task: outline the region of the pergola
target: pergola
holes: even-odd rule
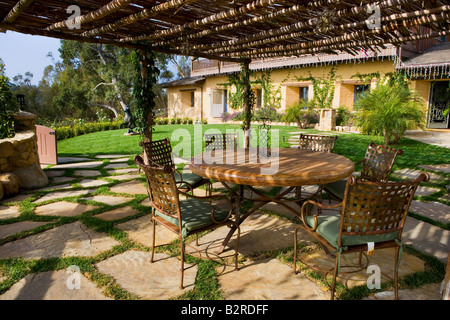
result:
[[[448,0],[381,0],[377,1],[357,0],[310,0],[300,1],[278,0],[178,0],[155,1],[147,0],[0,0],[0,30],[10,30],[23,33],[84,42],[107,44],[144,50],[150,49],[158,52],[242,63],[244,76],[251,60],[281,56],[300,56],[310,54],[347,52],[353,54],[370,49],[375,51],[387,44],[397,44],[429,38],[441,37],[450,34],[450,4]],[[244,110],[251,107],[244,100]],[[249,122],[243,125],[249,129]]]

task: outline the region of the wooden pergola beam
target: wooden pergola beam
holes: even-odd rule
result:
[[[382,47],[386,44],[396,45],[408,42],[433,38],[438,38],[443,36],[450,35],[450,30],[446,30],[422,35],[413,35],[406,37],[393,38],[389,40],[384,39],[374,40],[366,40],[356,41],[349,43],[328,46],[326,47],[318,47],[307,49],[288,50],[262,54],[260,53],[247,55],[247,58],[260,59],[277,57],[282,56],[302,56],[304,55],[324,53],[330,51],[339,52],[351,50],[354,53],[361,52],[361,48]]]
[[[149,9],[146,9],[135,14],[130,15],[120,19],[119,20],[101,27],[87,31],[82,34],[85,37],[94,37],[106,33],[114,31],[118,29],[123,26],[131,24],[143,19],[147,19],[157,14],[170,9],[182,6],[186,4],[191,3],[198,0],[171,0],[157,5]]]
[[[329,27],[318,30],[311,31],[305,32],[300,32],[288,33],[283,35],[250,42],[243,45],[239,45],[231,47],[227,47],[227,50],[217,49],[219,50],[214,50],[215,53],[219,53],[225,51],[244,49],[247,47],[256,47],[290,39],[296,38],[305,37],[317,34],[317,32],[327,32],[332,31],[337,29],[344,30],[352,28],[362,28],[366,26],[366,21],[361,21],[359,22],[355,22],[343,25]],[[450,11],[450,6],[442,6],[444,7],[435,8],[430,10],[416,11],[408,13],[396,14],[386,17],[381,18],[381,23],[390,23],[405,19],[409,19],[415,17],[425,16],[446,11]],[[193,46],[192,49],[198,50],[197,46]]]
[[[192,47],[197,50],[217,49],[215,51],[219,52],[222,50],[228,51],[230,47],[234,47],[238,45],[247,46],[252,46],[249,44],[262,39],[266,42],[268,38],[272,38],[278,36],[283,36],[287,37],[291,34],[306,29],[316,28],[322,21],[319,19],[314,17],[306,21],[300,21],[296,23],[276,29],[266,30],[257,34],[249,35],[235,40],[225,41],[213,45],[208,44],[199,45]],[[362,13],[366,13],[370,5],[369,4],[361,6],[355,7],[334,12],[334,17],[351,17]],[[416,0],[387,0],[379,3],[380,9],[384,9],[409,3],[418,1]],[[350,26],[363,25],[365,26],[365,20],[360,22],[347,24]],[[331,26],[328,30],[339,28]],[[315,35],[320,30],[314,29]]]
[[[280,1],[272,0],[257,0],[241,7],[232,9],[211,15],[202,19],[194,21],[180,25],[170,29],[158,31],[152,34],[149,34],[136,37],[129,37],[121,39],[121,41],[128,42],[133,41],[150,40],[154,40],[162,37],[169,36],[182,33],[187,29],[204,27],[205,26],[216,22],[224,19],[235,18],[241,15],[247,14],[252,12],[258,8],[266,7]]]
[[[11,23],[15,21],[19,15],[31,5],[34,0],[20,0],[5,17],[2,21],[2,23]]]
[[[115,0],[94,11],[89,13],[75,18],[73,22],[76,24],[80,24],[87,23],[93,21],[98,20],[128,6],[133,0]],[[67,27],[67,19],[53,24],[45,29],[49,31],[60,29]]]
[[[228,48],[228,51],[232,51],[229,56],[246,56],[249,54],[254,54],[289,51],[301,49],[305,49],[319,47],[326,47],[335,44],[344,43],[366,37],[380,37],[390,32],[394,32],[401,27],[407,28],[414,27],[433,22],[439,22],[447,20],[450,18],[450,14],[444,12],[446,11],[450,11],[450,6],[446,6],[445,11],[443,11],[439,14],[435,14],[423,13],[415,18],[401,21],[397,20],[393,20],[389,24],[385,24],[379,29],[368,30],[351,32],[344,35],[330,38],[322,40],[318,40],[287,45],[274,46],[246,51],[234,51],[236,48]],[[214,50],[210,53],[217,53],[223,50],[217,51]]]

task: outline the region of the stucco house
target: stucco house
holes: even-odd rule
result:
[[[410,85],[425,102],[424,108],[427,108],[427,128],[449,129],[449,116],[444,116],[443,112],[450,103],[449,95],[442,97],[441,91],[449,88],[450,70],[450,37],[437,39],[429,39],[413,42],[400,46],[389,45],[379,51],[365,50],[356,55],[348,53],[308,55],[300,57],[292,57],[274,58],[252,61],[250,68],[254,73],[253,79],[260,77],[264,73],[270,75],[270,84],[275,94],[279,95],[280,101],[277,111],[281,113],[301,99],[310,100],[314,94],[313,82],[301,80],[311,76],[315,78],[326,78],[333,67],[335,71],[334,96],[331,107],[336,108],[343,106],[352,111],[358,95],[376,85],[376,78],[360,80],[356,75],[378,73],[381,77],[387,73],[404,72],[410,80]],[[221,115],[225,112],[232,113],[236,111],[231,109],[228,101],[229,89],[224,84],[229,82],[229,75],[238,74],[241,70],[239,64],[205,59],[192,60],[191,77],[165,83],[163,87],[167,89],[169,118],[178,118],[207,119],[209,123],[221,122]],[[256,97],[256,109],[265,105],[262,85],[254,84],[252,88]]]

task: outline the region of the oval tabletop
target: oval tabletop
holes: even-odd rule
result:
[[[354,163],[343,156],[331,153],[289,148],[273,149],[270,157],[259,157],[255,149],[239,149],[218,150],[210,152],[205,152],[192,158],[190,166],[191,171],[198,175],[226,183],[257,186],[296,186],[320,184],[325,184],[346,178],[352,174],[354,169]]]

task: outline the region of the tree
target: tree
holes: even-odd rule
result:
[[[386,144],[396,144],[403,137],[406,130],[417,128],[424,128],[425,118],[423,103],[416,93],[411,90],[407,84],[405,78],[401,75],[390,75],[377,82],[377,86],[372,90],[363,94],[357,102],[355,106],[357,111],[355,119],[355,125],[360,128],[363,133],[383,136]]]
[[[60,50],[63,65],[66,76],[61,78],[61,83],[65,88],[72,87],[76,92],[71,98],[85,94],[87,106],[104,108],[112,112],[116,118],[120,111],[124,111],[130,102],[133,74],[133,69],[130,62],[131,50],[110,45],[81,43],[72,41],[63,40]]]

